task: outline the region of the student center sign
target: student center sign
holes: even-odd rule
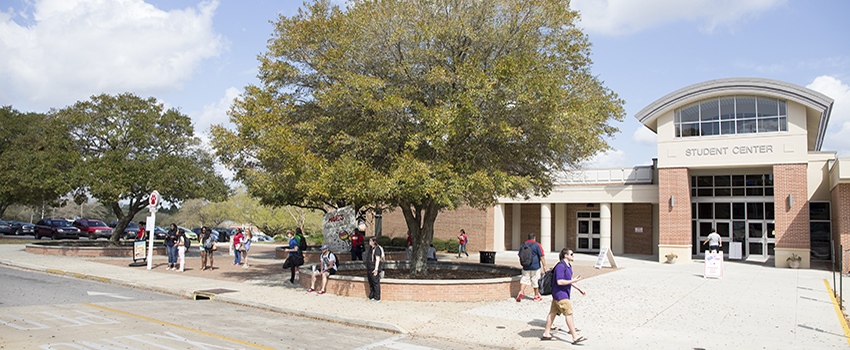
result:
[[[701,245],[713,228],[722,236],[725,258],[766,259],[773,255],[776,267],[788,266],[786,258],[794,254],[802,257],[801,268],[809,268],[812,262],[843,258],[837,247],[843,243],[850,248],[850,159],[821,149],[833,102],[831,98],[809,89],[780,81],[754,78],[732,78],[703,82],[674,91],[645,107],[634,117],[657,134],[658,157],[652,165],[612,169],[583,169],[557,175],[555,188],[547,197],[501,198],[496,205],[483,211],[464,208],[440,214],[435,225],[435,238],[452,238],[461,227],[470,234],[470,250],[517,250],[529,232],[535,232],[542,246],[554,252],[566,247],[582,252],[594,253],[607,246],[616,254],[643,254],[657,256],[660,263],[670,252],[678,255],[678,263],[704,257],[706,246]],[[384,233],[395,236],[405,235],[404,221],[398,211],[384,215]],[[831,240],[835,240],[836,252],[831,249]]]

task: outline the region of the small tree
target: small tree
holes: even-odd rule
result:
[[[222,177],[213,170],[213,158],[200,146],[200,141],[194,136],[190,118],[174,109],[166,109],[152,97],[145,99],[129,93],[112,96],[103,94],[51,113],[69,125],[74,145],[82,158],[75,168],[75,173],[86,185],[81,189],[111,208],[118,221],[110,241],[116,245],[123,230],[136,214],[146,207],[149,194],[154,190],[160,191],[163,200],[174,203],[193,198],[205,198],[216,201],[225,198],[229,190]],[[123,201],[127,202],[126,213],[118,203]]]

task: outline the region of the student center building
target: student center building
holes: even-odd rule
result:
[[[677,263],[703,258],[707,246],[702,244],[713,228],[722,236],[725,259],[767,259],[773,256],[776,267],[788,267],[786,258],[794,254],[802,257],[801,267],[808,268],[814,262],[832,260],[831,240],[850,247],[850,157],[838,157],[836,153],[821,150],[833,102],[831,98],[809,89],[780,81],[754,78],[732,78],[703,82],[674,91],[645,107],[634,117],[657,134],[658,157],[652,165],[612,169],[582,169],[557,176],[555,189],[545,198],[501,198],[496,205],[483,211],[464,208],[439,214],[435,227],[435,238],[454,238],[462,227],[470,237],[469,250],[516,251],[529,232],[535,232],[542,246],[555,253],[565,247],[581,252],[594,253],[607,246],[615,254],[640,254],[657,256],[660,263],[669,252],[678,255]],[[405,231],[403,217],[397,211],[384,215],[384,233],[393,236],[402,236]]]

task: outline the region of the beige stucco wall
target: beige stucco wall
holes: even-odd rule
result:
[[[808,193],[810,201],[831,201],[829,174],[829,161],[835,158],[835,152],[811,152],[809,155],[808,170],[807,168]]]

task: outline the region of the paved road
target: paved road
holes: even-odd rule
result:
[[[414,350],[467,348],[434,339],[391,334],[387,332],[350,326],[207,300],[196,301],[124,287],[4,267],[0,267],[0,323],[0,348],[9,349],[262,349],[405,349]]]

